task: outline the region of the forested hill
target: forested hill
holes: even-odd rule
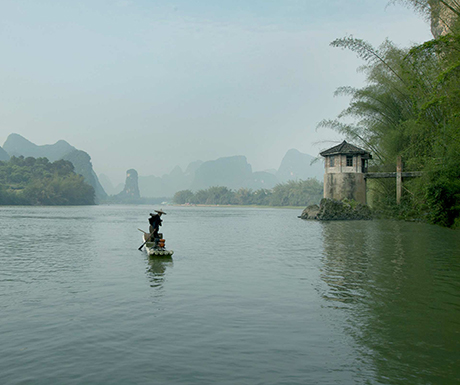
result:
[[[0,148],[0,161],[10,160],[9,159],[10,157],[8,153],[1,147]]]
[[[96,202],[103,200],[107,198],[107,194],[100,183],[98,178],[93,169],[91,161],[91,157],[86,152],[79,150],[75,150],[67,154],[62,157],[63,160],[69,161],[73,164],[75,172],[83,176],[86,183],[87,183],[93,187],[95,191]]]
[[[74,167],[74,171],[84,177],[86,182],[94,188],[95,192],[95,198],[96,202],[102,201],[108,196],[99,182],[98,178],[93,169],[90,156],[85,152],[77,149],[64,140],[60,140],[54,144],[50,145],[37,145],[18,134],[12,133],[8,137],[2,148],[6,151],[8,158],[2,159],[0,154],[0,160],[7,160],[11,156],[20,156],[38,158],[46,158],[52,162],[62,159],[70,161]]]
[[[60,160],[50,163],[47,158],[17,157],[13,156],[9,161],[0,161],[0,205],[90,205],[94,204],[95,194],[93,187],[85,183],[83,176],[77,175],[74,171],[74,167],[70,161]]]

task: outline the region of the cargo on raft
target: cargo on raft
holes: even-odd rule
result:
[[[143,232],[143,239],[145,243],[144,246],[146,251],[149,256],[170,257],[174,254],[174,250],[167,250],[165,247],[165,240],[162,233],[158,233],[158,237],[153,240],[154,241],[150,240],[150,234],[143,231],[143,230],[138,229]]]

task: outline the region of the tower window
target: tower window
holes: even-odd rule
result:
[[[347,155],[346,158],[346,166],[348,167],[352,167],[353,165],[353,156],[349,155]]]
[[[330,156],[329,159],[329,167],[333,167],[335,166],[334,157],[335,156]]]

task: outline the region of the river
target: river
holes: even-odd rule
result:
[[[216,207],[165,207],[163,231],[167,247],[176,251],[170,260],[151,259],[137,249],[142,243],[140,228],[147,230],[149,206],[100,206],[82,207],[0,207],[0,383],[4,385],[23,384],[220,384],[277,384],[460,384],[460,232],[422,224],[391,221],[311,222],[297,219],[302,210]]]

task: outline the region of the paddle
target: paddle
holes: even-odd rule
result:
[[[154,234],[152,233],[150,234],[143,231],[139,229],[137,229],[143,232],[145,234],[149,234],[149,238],[148,236],[147,239],[138,249],[139,250],[141,250],[144,245],[150,240],[152,235]]]

